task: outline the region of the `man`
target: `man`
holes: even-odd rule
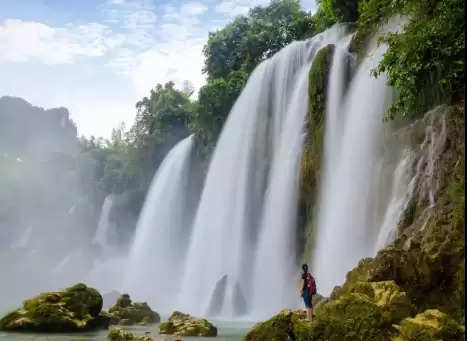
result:
[[[315,281],[312,275],[308,271],[308,265],[303,263],[302,268],[303,272],[301,278],[299,287],[300,295],[303,299],[307,310],[307,316],[309,321],[312,322],[312,297],[316,292],[316,286]]]

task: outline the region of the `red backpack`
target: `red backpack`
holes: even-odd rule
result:
[[[315,281],[313,277],[310,273],[307,273],[305,286],[306,286],[310,295],[315,295],[316,293],[316,285]]]

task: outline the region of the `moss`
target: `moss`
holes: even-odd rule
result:
[[[109,309],[110,318],[112,324],[131,325],[135,325],[137,324],[144,325],[152,323],[156,323],[160,321],[160,317],[158,313],[153,311],[146,302],[140,303],[132,303],[129,294],[123,294],[118,298],[116,304]]]
[[[108,317],[99,314],[102,307],[102,298],[98,292],[94,289],[86,287],[84,284],[78,284],[63,291],[43,293],[24,302],[23,307],[7,315],[0,320],[0,329],[5,330],[31,331],[48,332],[61,332],[87,330],[98,328],[107,328],[108,324]]]
[[[194,336],[213,337],[217,336],[217,328],[205,319],[201,319],[195,318],[187,314],[176,311],[169,318],[168,322],[161,323],[160,328],[160,334],[173,334],[179,336]]]
[[[119,328],[115,328],[111,330],[108,335],[107,338],[112,341],[121,341],[134,340],[134,335],[130,332],[126,330]]]
[[[265,322],[257,324],[249,331],[245,337],[245,341],[264,341],[299,340],[305,340],[311,329],[311,323],[306,320],[306,312],[302,310],[284,310]]]
[[[464,340],[465,333],[463,327],[449,316],[435,309],[431,309],[417,315],[413,318],[405,318],[400,324],[395,326],[398,331],[397,335],[391,340],[396,341],[423,341],[442,340],[459,341]]]
[[[393,281],[387,281],[385,282],[357,282],[348,293],[342,295],[338,298],[330,301],[322,307],[313,322],[309,340],[350,341],[362,340],[363,341],[370,341],[387,340],[391,332],[391,328],[392,324],[411,314],[413,309],[407,296]]]
[[[309,74],[309,79],[308,92],[309,100],[307,122],[307,137],[305,144],[301,162],[300,175],[300,199],[301,215],[305,217],[306,235],[305,258],[309,258],[311,252],[313,224],[311,220],[312,218],[317,195],[317,185],[319,181],[323,145],[327,84],[335,46],[330,44],[324,47],[317,52],[313,59]]]

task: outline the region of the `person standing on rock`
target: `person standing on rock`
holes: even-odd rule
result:
[[[312,322],[312,296],[316,294],[316,284],[314,279],[312,275],[308,271],[308,265],[303,263],[302,268],[303,271],[300,282],[299,287],[300,296],[303,298],[305,305],[307,309],[307,316],[309,321]]]

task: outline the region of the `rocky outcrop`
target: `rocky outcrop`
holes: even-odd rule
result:
[[[160,322],[160,317],[158,313],[151,310],[151,309],[146,302],[140,303],[133,303],[130,298],[129,294],[122,294],[118,299],[114,306],[109,309],[109,314],[111,318],[111,324],[128,325],[134,325],[138,324],[143,325]]]
[[[118,328],[113,328],[109,333],[107,337],[110,341],[153,341],[153,339],[149,336],[148,335],[136,337],[129,331],[124,329]]]
[[[317,196],[317,185],[319,181],[324,134],[325,111],[326,101],[326,91],[328,83],[329,73],[334,53],[335,46],[331,44],[324,47],[317,52],[313,59],[309,74],[309,86],[308,90],[309,104],[307,119],[307,137],[305,143],[301,161],[300,174],[300,199],[299,203],[300,211],[300,219],[305,228],[305,240],[301,244],[305,244],[304,258],[308,260],[311,255],[311,250],[313,225],[312,220],[313,212]]]
[[[160,328],[160,334],[171,334],[179,336],[194,336],[213,337],[217,336],[217,328],[205,319],[199,319],[183,313],[176,311],[169,318],[168,322],[161,323]]]
[[[465,340],[465,330],[460,324],[445,314],[435,309],[431,309],[417,315],[413,318],[405,318],[400,324],[393,326],[398,330],[397,335],[392,338],[392,341],[420,341],[443,340],[460,341]]]
[[[249,331],[245,337],[245,341],[266,341],[275,340],[279,341],[286,340],[304,340],[304,337],[310,333],[311,329],[311,324],[307,319],[305,310],[284,310],[265,322],[257,324]]]
[[[89,330],[99,328],[107,328],[109,324],[109,317],[101,313],[103,300],[98,291],[83,284],[78,284],[59,292],[51,292],[43,293],[24,302],[23,307],[8,314],[0,320],[0,330],[13,331],[61,332],[69,332]]]

